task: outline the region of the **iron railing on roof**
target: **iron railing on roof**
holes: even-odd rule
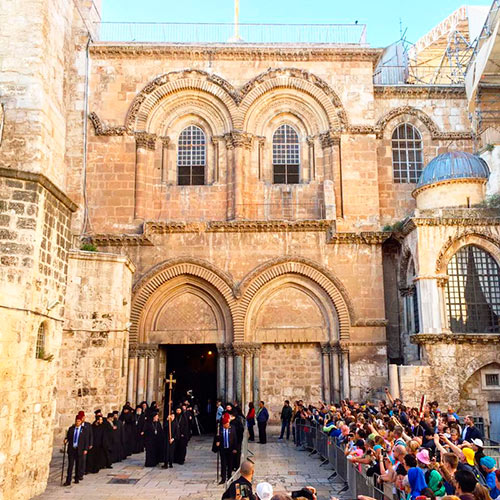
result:
[[[103,42],[134,43],[189,43],[193,44],[208,43],[273,44],[342,45],[366,45],[366,25],[362,24],[269,24],[243,23],[236,25],[232,23],[165,23],[143,22],[101,22],[98,26],[98,41]]]

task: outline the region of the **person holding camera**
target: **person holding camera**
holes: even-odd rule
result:
[[[254,473],[254,465],[249,461],[243,461],[240,467],[240,477],[231,483],[227,490],[222,495],[222,500],[229,499],[256,500],[252,487],[252,481]]]

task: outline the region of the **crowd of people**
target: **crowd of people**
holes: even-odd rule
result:
[[[376,404],[369,402],[363,404],[345,400],[337,405],[328,405],[322,402],[315,405],[307,405],[297,400],[290,414],[286,401],[282,413],[282,434],[292,425],[292,433],[296,447],[307,448],[312,428],[328,434],[342,450],[349,462],[359,469],[363,469],[381,490],[384,483],[390,483],[395,497],[419,500],[439,498],[469,500],[479,500],[500,499],[500,474],[494,458],[485,454],[483,437],[470,415],[461,419],[451,406],[442,412],[437,401],[425,404],[420,408],[406,407],[400,399],[394,399],[386,389],[387,399]]]
[[[70,486],[74,471],[74,483],[80,483],[86,474],[112,468],[113,463],[120,462],[131,455],[145,452],[145,467],[154,467],[162,463],[165,469],[172,468],[174,463],[181,465],[185,462],[188,444],[191,436],[199,434],[200,428],[198,423],[196,406],[192,404],[192,395],[188,394],[187,398],[166,415],[163,424],[160,422],[158,405],[154,401],[149,406],[145,400],[134,409],[128,401],[120,412],[116,410],[104,415],[100,409],[95,410],[93,424],[87,423],[84,411],[80,411],[75,418],[75,423],[68,429],[64,443],[67,448],[68,466],[64,486]]]

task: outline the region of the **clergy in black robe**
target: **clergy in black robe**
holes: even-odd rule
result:
[[[140,405],[136,407],[135,412],[133,416],[134,432],[135,433],[134,448],[133,453],[142,453],[144,450],[144,437],[142,434],[145,424],[145,416],[143,413],[142,407]]]
[[[144,433],[146,453],[145,467],[154,467],[164,460],[164,444],[165,438],[161,423],[160,424],[158,413],[151,414],[151,418],[147,421],[144,429]]]
[[[175,417],[172,423],[173,429],[172,431],[175,443],[176,443],[174,453],[174,462],[180,464],[184,464],[187,450],[187,446],[189,438],[189,424],[187,419],[183,413],[181,408],[177,407]]]
[[[124,448],[125,455],[128,457],[134,452],[135,442],[135,424],[133,416],[133,410],[130,406],[126,405],[123,408],[119,418],[123,424]]]
[[[172,468],[173,464],[175,449],[176,444],[174,436],[174,424],[175,414],[173,413],[168,416],[164,425],[165,443],[165,453],[164,464],[163,468]]]
[[[112,464],[114,461],[114,436],[115,428],[113,422],[113,414],[109,413],[103,423],[103,450],[104,454],[105,468],[112,468]]]
[[[116,453],[119,458],[119,462],[127,458],[124,443],[124,426],[123,422],[119,418],[119,413],[116,409],[113,413],[113,421],[114,425],[117,429],[117,432],[115,436]]]
[[[97,417],[92,425],[93,445],[92,449],[90,449],[87,458],[87,469],[89,473],[96,473],[100,470],[106,467],[106,462],[104,448],[104,424],[102,416]]]

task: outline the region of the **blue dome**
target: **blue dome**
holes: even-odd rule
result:
[[[424,186],[451,179],[458,179],[477,178],[488,179],[490,172],[486,161],[478,156],[468,153],[460,151],[453,151],[439,155],[430,161],[423,170],[417,184],[417,189]]]

